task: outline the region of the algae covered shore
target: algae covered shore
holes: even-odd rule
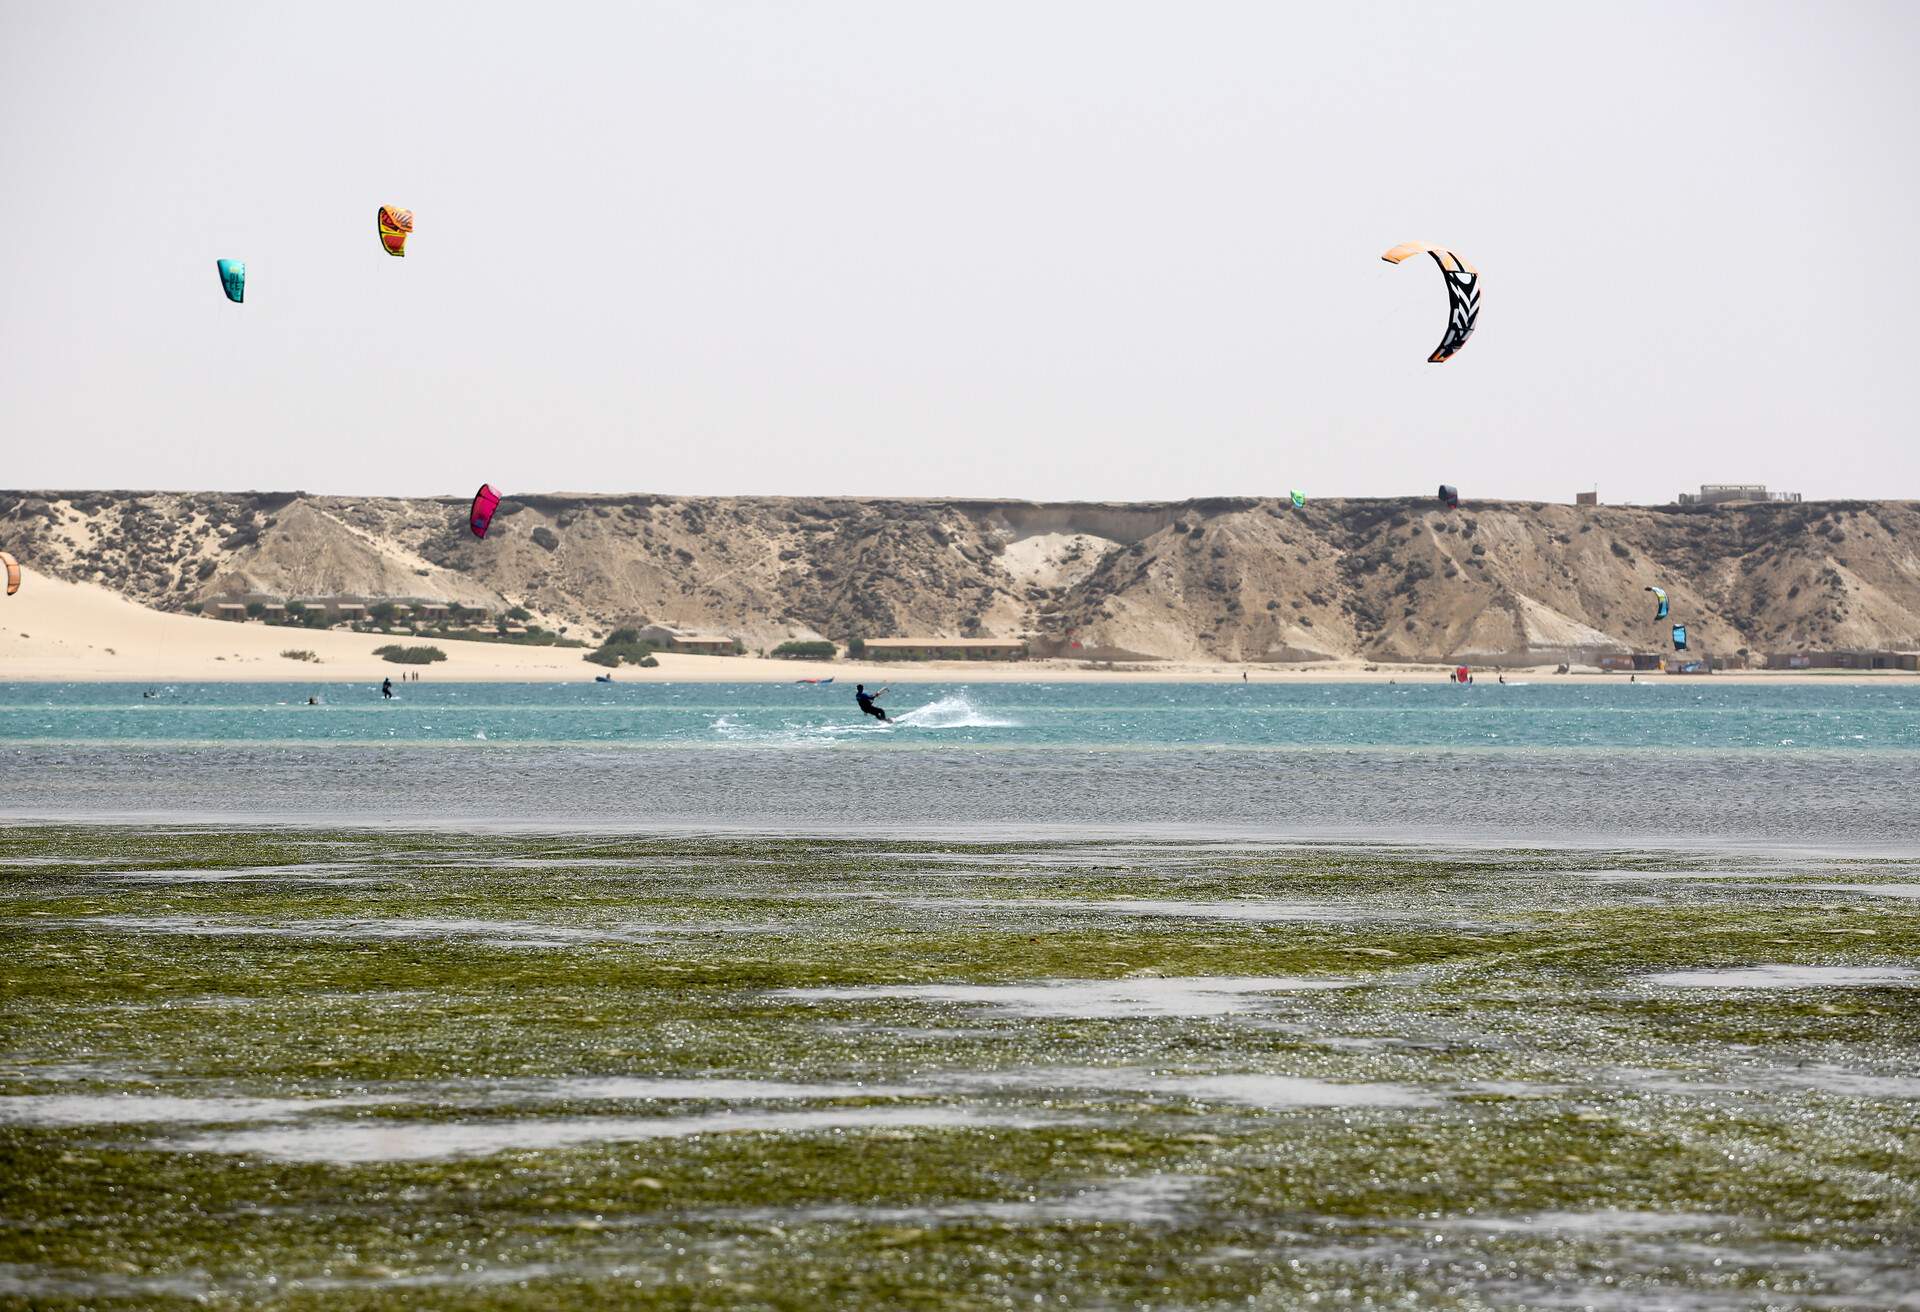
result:
[[[1885,858],[1178,841],[955,842],[15,825],[0,835],[0,1306],[556,1307],[1910,1307],[1920,1252],[1920,885],[1910,863]]]

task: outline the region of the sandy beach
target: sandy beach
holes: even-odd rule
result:
[[[19,593],[0,604],[0,681],[56,682],[307,681],[316,683],[365,682],[413,670],[436,682],[585,682],[606,671],[584,660],[582,649],[431,639],[449,658],[426,667],[396,666],[373,653],[380,646],[428,639],[224,621],[153,611],[98,585],[69,582],[34,574]],[[820,662],[662,654],[658,668],[621,667],[615,677],[624,682],[790,682],[807,678],[879,682],[1181,682],[1240,681],[1335,682],[1443,679],[1449,666],[1327,662],[1304,665],[1157,662],[1116,665],[1054,660],[1001,663],[960,661]],[[1716,682],[1916,682],[1920,674],[1896,673],[1731,671],[1709,676]],[[1625,675],[1592,673],[1555,674],[1549,666],[1507,671],[1508,676],[1598,682],[1623,680]],[[288,658],[287,651],[311,651],[318,661]],[[1697,676],[1639,675],[1642,680]]]

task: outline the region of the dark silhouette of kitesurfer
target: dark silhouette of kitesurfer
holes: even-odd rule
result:
[[[383,679],[382,692],[383,699],[391,700],[393,696],[392,683],[390,678]]]
[[[889,691],[884,687],[872,694],[866,692],[863,684],[856,684],[856,701],[861,711],[883,722],[891,723],[891,717],[877,704],[875,699]]]

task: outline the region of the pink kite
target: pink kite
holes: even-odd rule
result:
[[[488,484],[482,484],[475,497],[470,511],[470,529],[477,538],[484,538],[501,498]]]

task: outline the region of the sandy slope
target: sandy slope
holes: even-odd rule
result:
[[[228,622],[153,611],[100,586],[30,575],[18,595],[0,601],[0,678],[11,680],[201,680],[376,679],[402,670],[372,654],[374,648],[404,639],[327,630],[315,631]],[[449,661],[431,668],[433,678],[528,679],[590,677],[595,667],[582,662],[580,650],[443,642]],[[318,664],[284,658],[280,653],[289,649],[309,649],[321,658]]]
[[[1665,650],[1669,637],[1646,588],[1664,587],[1699,652],[1725,657],[1846,648],[1920,650],[1920,502],[1853,502],[1640,508],[1473,501],[1454,512],[1429,499],[1317,499],[1304,508],[1256,496],[1133,504],[823,498],[518,495],[506,502],[485,541],[471,537],[459,499],[322,497],[298,493],[0,492],[0,543],[40,575],[100,584],[162,612],[232,600],[317,598],[457,602],[500,614],[522,607],[542,625],[586,636],[653,622],[738,638],[750,651],[808,638],[1024,636],[1052,656],[1213,664],[1378,661],[1528,665],[1593,662],[1600,653]]]
[[[153,611],[103,587],[30,574],[19,595],[0,600],[0,681],[372,681],[413,668],[432,681],[588,681],[602,670],[582,660],[582,650],[434,640],[450,659],[428,667],[398,667],[371,654],[378,645],[411,639],[219,621]],[[807,677],[835,677],[836,684],[949,682],[1180,681],[1239,680],[1244,672],[1256,683],[1444,679],[1444,667],[1336,662],[1299,667],[1163,662],[1111,670],[1078,662],[1036,661],[1018,663],[930,662],[879,665],[841,661],[826,663],[664,655],[658,669],[621,668],[616,677],[623,682],[788,682]],[[1913,675],[1753,674],[1715,674],[1714,680],[1805,681],[1920,679]],[[1510,678],[1617,681],[1624,677],[1508,671]],[[311,650],[320,663],[291,660],[280,654],[289,649]]]

